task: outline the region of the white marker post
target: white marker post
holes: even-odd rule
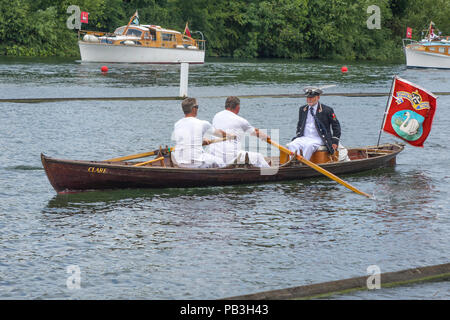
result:
[[[187,97],[188,95],[188,83],[189,67],[189,63],[181,63],[180,76],[180,97]]]

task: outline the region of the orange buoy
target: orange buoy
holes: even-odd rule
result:
[[[349,70],[348,69],[346,66],[343,66],[341,69],[342,72],[345,73]]]
[[[101,72],[105,73],[108,72],[108,67],[106,66],[102,66],[101,68]]]

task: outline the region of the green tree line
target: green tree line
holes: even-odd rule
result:
[[[77,32],[66,27],[66,22],[70,15],[66,12],[69,5],[78,5],[82,11],[89,11],[89,23],[81,25],[84,30],[112,31],[119,26],[126,24],[137,9],[141,23],[160,25],[164,27],[183,31],[187,21],[191,31],[201,30],[207,41],[207,57],[261,58],[278,58],[299,59],[303,58],[380,60],[385,61],[402,58],[401,40],[405,35],[407,26],[413,28],[413,38],[421,39],[421,32],[431,20],[444,35],[450,35],[450,1],[445,0],[242,0],[30,0],[0,0],[0,55],[25,56],[59,56],[78,57]],[[366,9],[372,5],[379,6],[381,13],[381,29],[368,29],[366,22],[371,15]]]

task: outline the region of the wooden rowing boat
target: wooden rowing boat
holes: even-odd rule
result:
[[[169,154],[162,154],[164,158],[160,160],[162,153],[158,153],[157,159],[144,166],[135,166],[140,162],[132,161],[123,161],[119,162],[107,161],[91,161],[69,160],[51,158],[41,154],[41,159],[49,181],[58,193],[105,189],[146,188],[201,187],[294,180],[322,176],[319,172],[295,160],[291,160],[278,167],[278,157],[269,158],[274,168],[272,174],[262,174],[262,170],[247,164],[236,164],[223,168],[193,169],[176,167],[171,160]],[[325,169],[335,174],[353,173],[380,168],[395,166],[397,154],[405,147],[401,144],[385,144],[383,145],[348,149],[348,155],[351,161],[332,162],[319,164]]]

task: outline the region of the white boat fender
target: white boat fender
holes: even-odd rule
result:
[[[99,39],[94,35],[87,34],[83,37],[83,41],[88,42],[99,42]]]
[[[125,45],[135,45],[135,42],[130,40],[127,40],[122,43]]]

